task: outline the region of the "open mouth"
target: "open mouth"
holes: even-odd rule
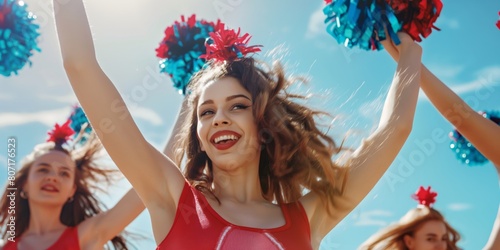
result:
[[[59,192],[59,191],[55,186],[48,184],[44,185],[43,185],[41,189],[41,190],[49,192]]]
[[[241,135],[231,131],[220,131],[211,136],[211,140],[210,140],[215,147],[220,150],[224,150],[229,148],[233,146],[233,145],[237,143],[241,136]]]
[[[237,136],[233,135],[225,135],[214,138],[214,142],[216,144],[222,144],[227,143],[233,141],[237,141],[239,138]]]

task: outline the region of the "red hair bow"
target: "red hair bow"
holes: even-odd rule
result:
[[[220,62],[225,61],[231,61],[245,57],[247,54],[261,51],[260,49],[261,45],[248,46],[248,43],[251,37],[248,33],[243,34],[245,35],[240,36],[240,28],[237,32],[233,29],[222,29],[218,31],[210,33],[210,37],[207,41],[206,48],[206,54],[200,56],[200,58],[205,58],[207,61],[213,59]]]
[[[71,121],[71,120],[68,119],[63,125],[59,125],[57,122],[52,130],[48,132],[49,138],[47,139],[47,143],[51,141],[57,144],[57,145],[61,145],[67,142],[70,138],[75,132],[74,131],[69,125]]]
[[[422,186],[420,186],[416,193],[412,195],[412,198],[418,201],[419,203],[420,204],[429,207],[431,207],[433,203],[437,202],[436,201],[435,197],[437,196],[437,193],[432,191],[430,186],[426,189]]]

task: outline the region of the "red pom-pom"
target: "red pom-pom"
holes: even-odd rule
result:
[[[499,19],[496,24],[497,28],[500,29],[500,17],[499,18]],[[500,12],[498,13],[499,15],[500,16]]]
[[[411,197],[419,202],[419,204],[424,205],[430,207],[436,201],[435,198],[437,195],[437,193],[432,191],[430,186],[426,189],[422,186],[420,186],[418,190],[415,194],[411,195],[413,196]]]
[[[200,56],[200,58],[204,58],[208,61],[209,60],[214,59],[214,61],[230,61],[243,58],[248,54],[261,51],[260,49],[261,45],[247,46],[251,36],[247,33],[240,37],[240,28],[237,32],[233,29],[222,29],[218,31],[210,33],[210,37],[207,41],[206,50],[206,54]]]
[[[397,17],[403,24],[403,30],[409,34],[415,41],[422,42],[422,37],[425,38],[431,34],[433,28],[437,30],[441,30],[433,25],[439,16],[443,6],[441,0],[412,0],[414,1],[406,0],[386,0],[387,2],[395,12]]]
[[[56,123],[53,130],[48,132],[49,138],[48,137],[47,142],[51,141],[59,145],[61,145],[68,141],[73,134],[75,133],[71,127],[70,128],[70,124],[71,120],[68,119],[63,125],[60,125]]]

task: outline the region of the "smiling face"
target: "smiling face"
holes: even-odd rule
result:
[[[259,163],[260,144],[258,140],[257,126],[253,115],[252,106],[253,103],[251,94],[240,84],[238,80],[232,77],[225,77],[207,84],[202,91],[198,101],[197,112],[197,134],[202,150],[205,151],[215,166],[225,169],[231,169],[252,162]]]
[[[35,159],[35,160],[29,170],[27,181],[23,188],[23,189],[27,194],[29,201],[47,205],[58,205],[62,206],[67,202],[69,198],[73,196],[76,190],[75,177],[76,166],[73,160],[65,153],[56,150],[52,150]]]
[[[446,226],[443,222],[436,220],[432,220],[426,222],[413,233],[413,236],[406,235],[404,239],[406,246],[411,250],[446,250],[447,248],[448,234]]]

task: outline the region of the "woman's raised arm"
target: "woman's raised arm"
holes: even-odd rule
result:
[[[54,0],[55,16],[58,35],[65,69],[74,91],[98,136],[110,156],[130,182],[141,198],[151,214],[155,236],[163,238],[170,228],[161,225],[173,219],[179,197],[185,181],[181,173],[174,163],[146,141],[133,120],[121,96],[113,84],[100,67],[96,57],[91,32],[82,0],[69,0],[62,4]]]

